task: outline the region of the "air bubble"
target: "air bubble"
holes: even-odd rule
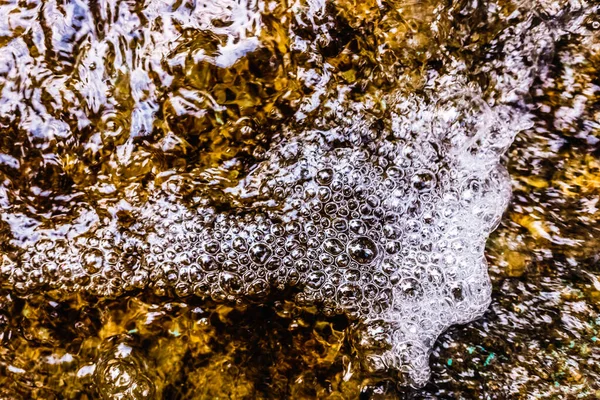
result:
[[[344,251],[344,247],[342,243],[337,239],[333,239],[331,238],[324,241],[323,247],[325,251],[333,255],[337,255],[343,252]]]
[[[412,184],[415,189],[421,192],[429,192],[434,188],[436,181],[435,175],[429,171],[420,171],[414,175],[411,179]]]
[[[358,286],[353,284],[346,284],[339,287],[337,292],[338,300],[342,306],[346,306],[353,305],[357,304],[362,298],[362,292]]]
[[[220,284],[224,291],[230,294],[235,295],[239,295],[243,290],[243,282],[240,277],[236,274],[227,272],[223,272],[220,276]]]
[[[357,262],[361,264],[368,264],[374,261],[377,256],[377,247],[374,242],[370,239],[366,237],[359,237],[349,242],[348,247],[348,253],[351,258]]]
[[[99,249],[93,248],[85,251],[81,256],[81,264],[83,268],[87,273],[91,274],[95,274],[101,271],[103,267],[104,261],[104,253]]]
[[[323,273],[316,271],[318,272],[313,272],[308,275],[307,280],[307,284],[309,288],[314,289],[319,289],[323,284],[325,280],[325,277]]]
[[[332,182],[333,178],[333,170],[330,168],[326,168],[317,172],[316,177],[315,179],[318,184],[324,186],[328,185]],[[338,189],[333,189],[336,190]]]
[[[252,246],[249,251],[250,259],[254,262],[261,265],[266,263],[271,256],[272,255],[272,251],[269,247],[261,243],[259,243]]]

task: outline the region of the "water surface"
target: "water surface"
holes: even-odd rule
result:
[[[581,2],[243,2],[37,1],[0,4],[0,86],[2,245],[2,300],[0,304],[0,393],[7,398],[431,398],[587,398],[599,395],[597,332],[599,291],[597,246],[598,214],[598,5]],[[508,181],[500,164],[507,166],[513,191],[509,209],[485,246],[491,284],[483,254],[485,241],[508,203]],[[452,324],[471,321],[488,309],[481,318],[436,337]]]

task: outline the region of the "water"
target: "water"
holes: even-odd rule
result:
[[[590,397],[598,394],[597,306],[600,283],[597,278],[598,118],[597,111],[598,5],[585,3],[445,2],[160,2],[31,2],[1,4],[0,82],[2,245],[2,300],[0,304],[0,393],[9,398],[261,398],[452,397],[479,398]]]

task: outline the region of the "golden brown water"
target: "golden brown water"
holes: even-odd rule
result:
[[[0,311],[0,393],[3,398],[131,398],[496,398],[600,398],[598,207],[600,189],[598,75],[600,65],[599,6],[593,2],[517,1],[449,2],[422,1],[252,2],[218,0],[213,2],[174,1],[5,1],[0,3],[0,148],[2,257]],[[424,389],[408,389],[403,372],[421,379],[427,366],[373,368],[363,362],[373,349],[361,348],[361,320],[376,313],[386,299],[355,304],[356,288],[346,291],[335,270],[326,270],[336,296],[310,289],[312,279],[299,268],[300,275],[246,277],[238,268],[217,285],[201,287],[171,281],[170,274],[184,270],[177,257],[191,246],[165,253],[158,266],[148,264],[150,251],[170,226],[184,226],[187,215],[169,207],[235,217],[237,212],[281,212],[291,194],[261,183],[278,174],[302,182],[311,180],[292,168],[302,160],[342,165],[344,157],[329,159],[329,148],[363,148],[378,156],[374,164],[396,153],[381,144],[428,144],[429,130],[453,122],[453,112],[475,116],[454,123],[474,130],[494,111],[506,109],[509,118],[500,125],[519,133],[503,161],[510,172],[513,192],[509,209],[485,246],[493,289],[491,306],[481,319],[451,328],[436,341],[429,362],[433,374]],[[511,143],[491,137],[485,137],[440,136],[443,157],[427,167],[436,182],[446,171],[462,173],[462,163],[452,164],[456,148],[460,159],[474,152],[494,159]],[[375,276],[366,267],[370,242],[362,242],[354,254],[349,237],[348,254],[359,264],[361,297]],[[94,257],[80,259],[86,273],[79,276],[60,262],[77,250]],[[491,209],[504,204],[500,184],[485,205]],[[424,146],[413,155],[403,147],[402,159],[417,160],[429,149]],[[449,295],[485,302],[466,289],[464,295],[451,288]],[[251,290],[256,280],[268,283],[269,294]],[[329,132],[312,143],[311,131]],[[428,185],[426,180],[411,181],[419,191]],[[115,278],[112,257],[122,266]],[[384,247],[371,248],[380,257]]]

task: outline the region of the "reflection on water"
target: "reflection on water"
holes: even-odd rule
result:
[[[597,249],[599,172],[598,64],[600,53],[598,5],[581,2],[490,2],[376,1],[354,2],[152,1],[7,1],[0,4],[0,147],[2,255],[0,305],[0,393],[6,398],[398,398],[467,398],[592,397],[600,394],[597,337],[600,290]],[[490,289],[482,246],[508,202],[508,180],[497,162],[519,133],[505,158],[514,190],[509,210],[486,245],[494,300],[482,319],[437,335],[454,323],[470,321],[487,309]],[[426,388],[409,392],[405,386],[426,383],[430,366],[433,374]]]

